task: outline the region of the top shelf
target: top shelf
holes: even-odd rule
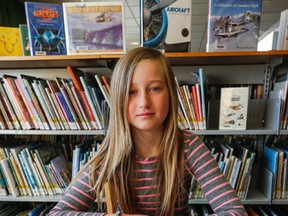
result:
[[[283,50],[279,51],[264,51],[258,52],[254,51],[244,52],[196,52],[174,53],[164,53],[169,59],[172,65],[177,66],[217,65],[234,65],[243,64],[247,65],[252,64],[265,64],[280,58],[284,61],[288,61],[288,50]],[[0,69],[21,69],[44,68],[62,68],[68,65],[78,67],[94,67],[98,65],[106,65],[106,63],[113,63],[123,55],[120,54],[97,54],[93,55],[72,55],[50,56],[30,56],[0,57]]]

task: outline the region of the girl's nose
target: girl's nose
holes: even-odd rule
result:
[[[149,107],[150,103],[149,97],[149,93],[147,92],[141,92],[141,94],[139,96],[139,105],[141,108],[145,108]]]

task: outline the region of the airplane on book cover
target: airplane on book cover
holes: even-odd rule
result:
[[[232,20],[231,16],[223,17],[222,16],[215,21],[215,25],[214,32],[215,30],[215,35],[219,41],[222,38],[232,37],[236,37],[239,35],[249,31],[249,29],[247,28],[241,27],[253,22],[253,19],[249,16],[243,16],[243,18],[238,21]]]

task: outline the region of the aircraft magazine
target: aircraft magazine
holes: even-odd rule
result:
[[[27,22],[29,38],[30,47],[32,56],[39,55],[66,55],[66,47],[64,25],[63,21],[62,4],[56,4],[33,2],[25,2],[25,10]]]
[[[161,0],[163,1],[155,0],[141,0],[140,3],[141,39],[141,45],[143,46],[154,47],[161,50],[165,52],[189,52],[191,44],[191,34],[192,12],[192,0]]]
[[[261,14],[262,6],[262,0],[224,0],[209,0],[208,26],[207,29],[207,38],[206,51],[209,52],[234,51],[256,51],[258,42],[260,23]]]

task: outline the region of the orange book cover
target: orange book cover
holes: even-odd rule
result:
[[[67,68],[67,69],[72,80],[75,86],[78,91],[79,92],[84,91],[84,89],[80,80],[79,76],[85,76],[84,72],[74,67],[68,65]]]
[[[201,121],[201,119],[199,111],[198,101],[196,91],[196,87],[194,84],[191,88],[191,96],[194,108],[196,115],[196,119],[197,117],[198,125]]]

